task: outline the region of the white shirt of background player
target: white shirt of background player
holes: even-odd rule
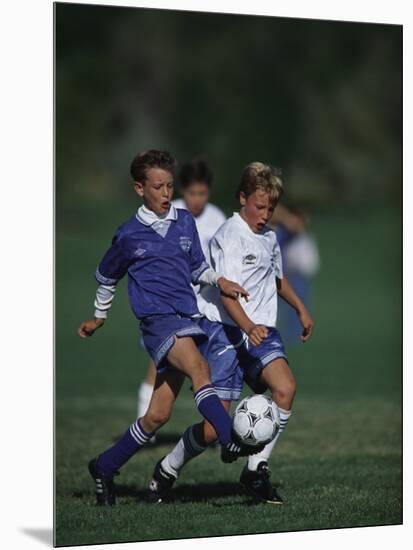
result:
[[[210,264],[209,243],[211,239],[219,228],[226,220],[226,216],[219,208],[212,204],[207,203],[203,211],[199,216],[194,218],[200,239],[202,249],[204,253],[207,263]],[[172,204],[179,209],[187,209],[186,205],[183,199],[177,199],[172,201]]]

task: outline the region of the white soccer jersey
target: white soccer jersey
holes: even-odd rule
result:
[[[195,218],[196,225],[200,239],[202,249],[208,263],[210,263],[209,243],[214,234],[225,221],[226,217],[222,211],[213,204],[207,203],[201,215]],[[186,205],[183,199],[177,199],[171,202],[177,208],[187,209]]]
[[[211,264],[216,271],[229,279],[238,283],[250,294],[248,303],[243,298],[241,304],[249,318],[256,324],[260,324],[269,327],[275,327],[277,316],[277,297],[276,278],[283,278],[281,254],[275,231],[265,226],[260,233],[254,233],[238,213],[234,213],[219,229],[210,242]],[[198,306],[202,314],[210,320],[232,325],[236,325],[226,312],[221,302],[219,288],[203,286],[198,301]]]

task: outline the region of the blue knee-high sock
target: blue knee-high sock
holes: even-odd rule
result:
[[[112,475],[149,441],[153,435],[153,433],[148,433],[142,428],[139,419],[131,425],[120,440],[113,446],[99,455],[96,465],[99,472],[104,475]]]
[[[198,409],[202,415],[214,428],[222,445],[226,445],[232,441],[231,435],[232,421],[229,415],[223,406],[213,386],[209,384],[202,387],[196,392],[194,394],[195,401]]]

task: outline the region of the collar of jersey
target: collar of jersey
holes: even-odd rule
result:
[[[143,225],[150,226],[157,222],[176,221],[177,217],[177,211],[175,207],[171,205],[167,213],[163,216],[159,216],[154,212],[150,210],[143,205],[137,210],[136,217]]]
[[[259,233],[255,233],[250,227],[248,224],[241,216],[238,212],[234,212],[233,215],[236,220],[251,233],[251,235],[255,236],[256,237],[262,235],[266,233],[268,229],[267,225],[264,225],[264,226]]]

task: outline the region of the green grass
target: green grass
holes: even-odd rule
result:
[[[109,322],[92,339],[84,341],[76,337],[77,324],[91,313],[95,286],[92,275],[96,264],[110,237],[111,228],[104,234],[73,226],[69,232],[59,231],[57,242],[56,417],[56,526],[58,546],[120,541],[149,540],[361,526],[398,524],[402,522],[401,387],[401,313],[400,224],[397,212],[379,211],[362,216],[356,212],[343,217],[340,213],[319,217],[314,228],[319,239],[322,256],[322,269],[315,283],[314,314],[317,325],[313,340],[304,346],[291,347],[287,352],[299,386],[294,411],[287,431],[271,459],[272,476],[286,501],[283,507],[253,504],[237,484],[243,461],[228,465],[221,463],[217,449],[211,449],[188,465],[176,485],[172,503],[154,507],[144,504],[142,497],[156,461],[167,452],[185,427],[199,418],[187,383],[183,388],[170,423],[160,431],[160,445],[138,453],[124,468],[118,480],[119,488],[118,506],[108,511],[94,507],[93,487],[86,468],[87,461],[112,443],[135,417],[137,387],[145,371],[147,359],[138,346],[138,332],[127,302],[126,285],[122,282]]]

